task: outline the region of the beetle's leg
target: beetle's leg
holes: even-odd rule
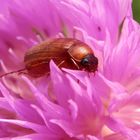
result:
[[[73,63],[77,68],[79,71],[80,68],[77,64],[73,58],[71,58],[71,59]]]
[[[66,61],[64,60],[60,62],[57,66],[59,67]]]
[[[64,60],[60,62],[57,66],[59,67],[66,61]],[[50,74],[50,72],[47,72],[46,75],[49,76]]]
[[[60,62],[57,66],[59,67],[66,61],[64,60]],[[50,74],[50,72],[47,72],[46,75],[49,76]]]
[[[71,58],[72,61],[79,71],[79,69],[80,69],[78,65],[77,64],[74,59]],[[78,85],[80,81],[79,80],[78,78],[77,81]]]

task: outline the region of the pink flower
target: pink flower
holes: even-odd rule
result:
[[[56,0],[51,0],[52,3],[57,7],[58,11],[62,16],[61,17],[64,21],[65,24],[66,22],[66,26],[71,27],[70,31],[72,31],[75,26],[84,29],[88,34],[96,39],[101,40],[105,40],[106,38],[106,29],[108,30],[112,38],[111,37],[112,41],[113,42],[117,41],[119,29],[120,24],[122,23],[126,16],[132,16],[131,5],[131,0],[123,0],[125,1],[119,0],[112,0],[114,1],[106,0],[83,0],[85,1],[77,0],[75,3],[75,0],[64,0],[60,1]],[[67,12],[67,13],[65,12],[66,10]],[[79,19],[80,17],[80,21]]]
[[[0,9],[1,9],[0,20],[0,44],[1,48],[0,57],[0,72],[3,73],[9,71],[17,70],[24,67],[23,61],[24,53],[30,48],[44,39],[59,37],[74,37],[88,44],[93,50],[99,61],[99,65],[98,70],[95,74],[82,71],[66,69],[66,68],[59,69],[52,60],[50,63],[50,76],[45,76],[35,80],[28,75],[21,75],[13,74],[3,77],[0,82],[0,136],[1,140],[14,138],[16,140],[20,139],[47,140],[96,140],[127,140],[140,140],[140,116],[139,105],[140,91],[139,85],[140,75],[140,51],[139,47],[140,43],[140,26],[133,21],[131,14],[131,1],[126,0],[106,1],[102,0],[96,1],[91,0],[75,1],[73,0],[69,1],[63,0],[35,1],[29,0],[27,4],[26,0],[18,1],[7,0],[1,2]]]

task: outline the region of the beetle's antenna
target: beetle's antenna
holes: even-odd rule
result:
[[[26,73],[23,71],[27,70],[24,68],[16,71],[14,71],[8,72],[1,75],[0,74],[0,78],[1,78],[10,74],[19,73],[17,74]]]

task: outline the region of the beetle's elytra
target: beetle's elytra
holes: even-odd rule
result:
[[[90,47],[86,44],[76,39],[70,38],[57,38],[49,41],[45,41],[42,43],[33,47],[26,52],[24,57],[25,69],[30,76],[35,78],[43,76],[48,73],[49,73],[50,69],[49,68],[49,64],[50,60],[53,60],[59,68],[63,68],[62,67],[70,69],[79,70],[84,70],[89,72],[93,72],[97,71],[98,64],[98,60],[95,56],[93,52]]]

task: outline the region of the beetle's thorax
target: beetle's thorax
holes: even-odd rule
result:
[[[76,61],[78,62],[82,61],[80,60],[83,59],[86,55],[90,54],[94,53],[93,52],[89,46],[84,43],[80,42],[77,42],[71,46],[68,50],[69,55]]]

